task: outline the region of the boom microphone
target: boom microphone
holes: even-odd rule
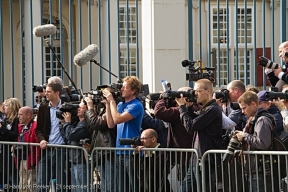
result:
[[[52,24],[47,24],[45,25],[38,26],[33,28],[33,33],[35,37],[45,37],[50,35],[51,34],[55,34],[57,30],[56,28],[57,27]]]
[[[75,65],[79,67],[85,66],[84,65],[95,57],[98,53],[98,46],[96,44],[92,44],[90,45],[76,55],[74,56],[74,60],[73,60]]]

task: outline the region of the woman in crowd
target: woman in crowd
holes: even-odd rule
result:
[[[0,124],[0,141],[16,141],[16,140],[18,136],[18,122],[19,124],[18,116],[18,112],[21,107],[21,105],[18,99],[16,98],[9,98],[4,101],[3,106],[3,113],[5,117],[1,123]],[[4,172],[4,174],[0,173],[1,176],[4,175],[4,178],[0,178],[0,183],[3,184],[13,184],[17,185],[17,170],[16,170],[14,165],[14,161],[11,155],[11,145],[3,145],[3,143],[0,147],[0,158],[3,163],[4,167],[3,165],[4,170],[1,170],[2,166],[1,165],[0,171]],[[7,177],[7,172],[9,173],[9,177]],[[12,173],[12,169],[14,173],[13,175]]]

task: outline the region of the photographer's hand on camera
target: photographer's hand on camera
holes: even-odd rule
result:
[[[93,110],[94,109],[94,105],[92,100],[91,97],[92,96],[87,96],[89,97],[85,97],[85,99],[83,100],[85,100],[87,104],[88,110],[92,109]]]
[[[242,142],[240,141],[242,141],[244,136],[244,132],[242,131],[237,131],[236,129],[235,133],[236,131],[236,135],[233,137],[237,137],[238,141]]]
[[[274,98],[272,103],[277,106],[280,110],[281,111],[286,109],[286,107],[283,101],[278,97],[277,100],[275,99]]]
[[[62,115],[65,121],[65,123],[71,123],[71,113],[67,112],[64,112]]]
[[[181,97],[179,98],[175,98],[176,103],[177,101],[178,106],[186,105],[187,103],[186,99],[183,97],[183,94],[180,94]]]
[[[112,96],[111,92],[106,88],[102,91],[103,95],[109,103],[113,101],[114,101],[113,94]]]

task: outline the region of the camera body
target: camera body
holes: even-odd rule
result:
[[[241,109],[239,103],[237,102],[231,102],[230,105],[231,109],[236,110]]]
[[[223,157],[222,161],[225,162],[229,162],[229,164],[232,160],[233,159],[235,150],[240,149],[241,143],[242,142],[238,141],[237,137],[233,137],[237,134],[236,133],[235,131],[231,131],[230,136],[229,134],[230,140],[228,146],[226,150],[226,152],[223,156]]]
[[[46,84],[42,84],[44,85],[33,85],[32,88],[33,92],[44,92],[44,91],[46,88]]]
[[[87,138],[83,139],[82,138],[79,142],[80,145],[89,144],[91,144],[91,140]]]
[[[142,141],[141,141],[140,137],[135,137],[131,138],[120,138],[119,140],[119,144],[122,145],[134,145],[135,147],[140,146],[142,145]]]
[[[163,94],[159,97],[165,99],[170,99],[174,100],[176,98],[180,98],[181,96],[182,93],[183,97],[186,97],[187,98],[187,102],[197,102],[195,92],[193,89],[190,89],[186,91],[170,91],[170,90],[166,92],[162,93]]]
[[[219,92],[215,92],[215,95],[216,99],[220,99],[220,102],[223,103],[227,103],[229,100],[229,91],[226,89],[221,89],[221,91]]]
[[[79,108],[79,104],[71,103],[63,103],[59,109],[60,110],[56,111],[56,117],[60,119],[64,119],[64,117],[62,116],[64,112],[68,112],[71,113],[72,123],[73,121],[73,119],[77,117],[77,109]]]

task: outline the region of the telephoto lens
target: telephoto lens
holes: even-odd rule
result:
[[[276,63],[273,62],[267,58],[263,56],[260,56],[260,60],[258,64],[259,65],[260,65],[267,68],[272,69],[276,69],[280,68],[280,65]]]
[[[235,150],[240,148],[240,144],[241,144],[236,137],[232,137],[237,133],[234,132],[232,133],[231,134],[231,138],[227,148],[226,152],[223,157],[222,161],[224,162],[228,162],[231,163],[234,156],[234,154]]]

